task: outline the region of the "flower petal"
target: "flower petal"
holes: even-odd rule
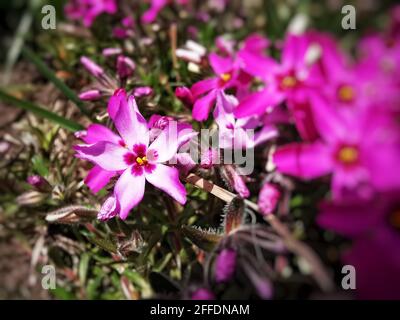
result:
[[[283,98],[280,94],[272,92],[267,89],[262,90],[262,91],[254,93],[242,100],[242,101],[237,107],[234,111],[234,115],[238,118],[241,118],[256,115],[262,115],[267,109],[269,107],[278,105],[281,102]]]
[[[89,145],[78,145],[73,148],[78,152],[77,156],[83,159],[85,159],[94,163],[103,169],[109,171],[117,171],[126,169],[129,165],[124,161],[124,157],[127,153],[126,149],[118,145],[108,142],[101,141],[95,144]]]
[[[177,123],[173,120],[158,136],[155,140],[149,147],[147,154],[156,155],[154,162],[160,163],[165,162],[169,160],[177,153],[178,146],[178,138]],[[151,161],[151,155],[147,158]]]
[[[132,174],[131,168],[128,168],[121,176],[117,182],[115,186],[114,193],[117,199],[120,210],[119,214],[121,219],[126,219],[128,215],[132,208],[136,206],[142,199],[144,194],[145,186],[145,177],[143,174],[137,175]]]
[[[210,55],[209,53],[209,61],[215,73],[218,75],[231,72],[233,67],[233,62],[232,58],[228,57],[222,57],[215,53],[211,53]]]
[[[110,179],[116,175],[116,171],[107,171],[98,166],[96,166],[91,169],[86,178],[84,182],[94,194],[98,192],[106,186],[110,180]]]
[[[147,148],[149,141],[149,132],[147,126],[147,122],[140,113],[137,107],[134,96],[130,96],[127,103],[122,103],[116,114],[115,121],[115,125],[124,141],[130,149],[136,144],[144,144]]]
[[[105,126],[98,124],[93,124],[88,127],[86,135],[82,138],[83,141],[88,144],[92,144],[103,141],[110,142],[114,144],[119,144],[121,140],[121,138]]]
[[[157,164],[154,170],[150,173],[145,172],[146,180],[156,187],[162,190],[168,194],[178,202],[183,205],[186,201],[186,190],[182,183],[180,182],[179,177],[179,173],[176,168],[167,166],[162,164]]]
[[[328,149],[322,144],[317,142],[312,144],[308,144],[294,143],[283,146],[276,151],[273,158],[278,170],[279,171],[285,174],[291,175],[299,178],[308,179],[316,178],[322,176],[331,172],[333,165],[330,153]]]
[[[207,119],[210,111],[213,106],[215,102],[217,90],[213,90],[208,93],[208,94],[201,98],[196,101],[193,108],[192,113],[193,118],[198,121],[203,121]]]
[[[200,95],[204,94],[209,91],[217,87],[218,81],[218,79],[216,78],[210,78],[196,82],[190,89],[192,94],[195,99],[199,97]]]

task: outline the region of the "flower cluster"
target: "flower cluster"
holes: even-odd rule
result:
[[[273,41],[259,34],[252,34],[240,41],[221,36],[214,41],[216,50],[208,54],[204,47],[190,40],[186,44],[187,49],[176,49],[172,56],[196,66],[197,72],[204,76],[201,80],[175,87],[175,97],[192,115],[185,121],[177,120],[175,116],[153,114],[147,122],[134,99],[152,95],[154,87],[140,86],[127,95],[127,80],[132,77],[139,62],[130,58],[120,48],[106,48],[102,53],[107,57],[117,55],[116,77],[112,77],[88,57],[81,57],[81,62],[96,79],[95,87],[81,93],[81,100],[95,100],[108,96],[108,114],[118,133],[103,125],[94,124],[76,135],[85,143],[75,146],[76,156],[94,164],[85,181],[92,192],[98,192],[117,178],[113,191],[104,202],[98,215],[99,220],[107,220],[117,216],[124,220],[144,198],[146,182],[165,193],[182,205],[186,203],[186,190],[182,182],[189,172],[196,170],[219,177],[238,198],[250,198],[254,189],[259,193],[257,210],[265,218],[278,211],[295,182],[317,182],[328,190],[319,204],[320,211],[317,220],[320,225],[352,239],[352,245],[342,258],[357,268],[358,295],[363,298],[399,297],[400,278],[398,274],[400,259],[397,248],[400,243],[400,178],[400,133],[398,120],[400,108],[400,26],[398,15],[393,14],[392,24],[385,32],[368,34],[359,40],[352,55],[341,48],[338,40],[326,33],[313,30],[288,31],[282,41]],[[234,276],[238,260],[254,284],[259,283],[259,274],[243,262],[245,256],[228,247],[221,249],[216,259],[215,279],[218,284],[228,282]],[[65,10],[71,19],[83,18],[84,26],[90,26],[100,13],[115,14],[118,8],[115,1],[71,1]],[[245,176],[239,164],[222,161],[222,152],[258,149],[266,161],[262,174],[254,177]],[[192,127],[218,128],[218,145],[202,149],[199,163],[195,162],[187,150],[192,138],[199,134]],[[162,9],[168,5],[189,6],[191,1],[160,1],[153,1],[141,17],[141,24],[153,23]],[[128,38],[133,35],[134,20],[124,18],[121,28],[113,30],[115,39]],[[273,292],[268,280],[263,281],[264,286],[257,289],[261,297],[270,298]],[[194,296],[213,296],[202,287]],[[235,237],[248,238],[247,231]],[[39,184],[39,180],[31,179],[31,185]]]

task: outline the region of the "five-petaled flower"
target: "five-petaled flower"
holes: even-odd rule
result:
[[[186,189],[179,180],[179,171],[172,166],[165,164],[176,155],[179,144],[177,134],[165,127],[154,141],[150,144],[150,134],[147,123],[139,111],[133,96],[129,96],[128,101],[123,97],[119,100],[120,104],[112,118],[120,136],[101,125],[92,125],[88,130],[86,142],[95,142],[90,144],[74,146],[78,157],[93,162],[96,166],[92,175],[99,174],[100,184],[104,184],[104,180],[110,179],[105,172],[112,176],[117,174],[121,174],[114,188],[114,194],[107,202],[108,212],[105,216],[103,207],[101,219],[110,218],[118,214],[122,219],[126,219],[129,213],[142,199],[144,194],[146,181],[165,192],[183,205],[186,201]]]

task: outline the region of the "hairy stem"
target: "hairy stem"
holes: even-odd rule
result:
[[[287,248],[297,255],[305,259],[311,267],[313,276],[315,280],[321,289],[326,292],[333,291],[335,286],[330,276],[322,262],[312,249],[304,243],[293,237],[287,226],[280,221],[275,215],[269,214],[264,217],[265,221],[270,224],[277,234],[281,236]],[[212,194],[225,202],[231,202],[236,196],[236,195],[194,174],[189,174],[185,179],[185,181],[203,190]],[[248,200],[245,200],[245,204],[250,208],[259,213],[260,211],[258,205]]]

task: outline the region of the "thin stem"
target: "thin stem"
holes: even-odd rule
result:
[[[288,228],[277,218],[272,213],[264,217],[265,221],[270,224],[277,234],[281,236],[283,241],[287,248],[297,255],[303,257],[308,263],[311,266],[314,278],[317,283],[324,292],[334,291],[334,285],[327,271],[317,255],[315,253],[309,246],[293,237]],[[189,183],[197,187],[214,195],[227,203],[231,202],[236,196],[236,195],[194,174],[190,174],[184,179]],[[260,213],[258,205],[248,200],[245,200],[245,204],[256,212]]]

